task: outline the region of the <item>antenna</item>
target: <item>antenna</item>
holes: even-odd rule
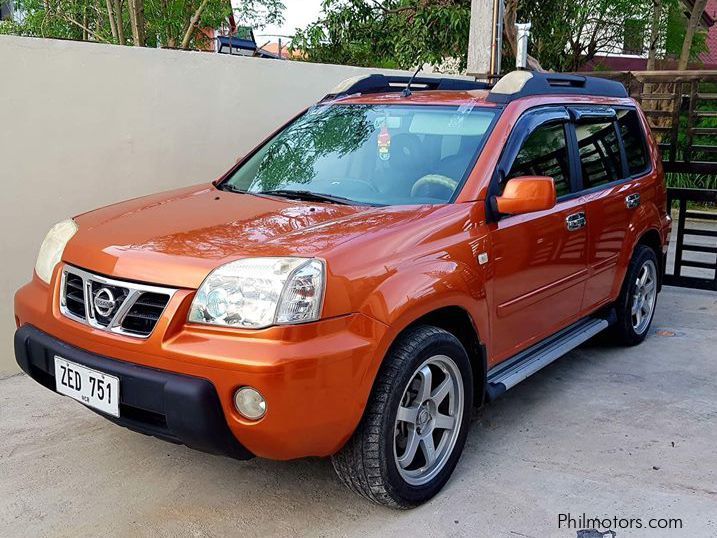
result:
[[[422,69],[422,66],[419,66],[415,72],[411,77],[408,82],[406,88],[403,90],[402,95],[404,97],[409,97],[413,94],[412,93],[410,89],[411,85],[418,74]]]

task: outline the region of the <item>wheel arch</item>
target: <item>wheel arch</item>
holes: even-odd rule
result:
[[[642,225],[636,224],[631,225],[627,241],[629,248],[624,248],[620,256],[619,266],[611,292],[611,299],[616,300],[624,284],[629,264],[635,252],[639,245],[646,245],[654,251],[658,261],[658,290],[661,288],[665,266],[665,261],[662,250],[663,244],[662,236],[658,228],[649,222],[641,222]]]
[[[662,252],[662,241],[661,236],[658,230],[654,228],[649,228],[640,235],[633,249],[633,254],[638,245],[644,245],[652,249],[655,253],[658,263],[658,290],[661,289],[665,268],[665,261]]]
[[[474,405],[479,406],[484,404],[487,367],[487,354],[485,345],[481,340],[479,332],[469,312],[459,306],[449,306],[434,310],[418,318],[401,331],[396,338],[400,337],[406,330],[419,325],[428,325],[437,327],[450,333],[458,339],[466,350],[472,367],[474,391]]]
[[[382,282],[367,298],[360,308],[360,312],[383,323],[387,329],[365,369],[359,390],[361,414],[365,410],[382,364],[399,338],[410,328],[420,325],[431,325],[444,329],[458,338],[467,350],[474,373],[474,403],[481,404],[485,390],[486,354],[484,345],[489,337],[489,322],[485,276],[481,267],[472,267],[462,261],[453,259],[426,259]]]
[[[485,386],[487,367],[487,353],[485,343],[481,340],[480,333],[472,315],[464,307],[456,305],[449,305],[440,307],[420,315],[401,328],[392,338],[385,354],[381,361],[390,353],[393,346],[406,332],[418,326],[432,326],[442,329],[456,337],[466,350],[473,371],[474,405],[479,406],[483,404],[485,399]],[[375,375],[372,380],[372,384],[376,382]]]

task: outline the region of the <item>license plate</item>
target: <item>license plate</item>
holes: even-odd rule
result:
[[[56,355],[54,359],[55,369],[56,391],[61,394],[68,396],[88,406],[107,414],[119,417],[119,378],[84,366],[65,359]]]

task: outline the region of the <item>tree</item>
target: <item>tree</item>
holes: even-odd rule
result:
[[[133,44],[136,46],[145,46],[146,40],[146,27],[144,12],[144,0],[128,0],[128,6],[133,39]]]
[[[559,71],[575,71],[601,53],[612,52],[624,42],[626,21],[640,21],[648,19],[649,9],[645,1],[625,0],[583,0],[579,2],[560,0],[513,0],[515,7],[515,14],[512,22],[532,21],[530,51],[545,69]],[[509,23],[511,0],[507,0],[505,25],[507,30]],[[513,45],[509,37],[508,43]]]
[[[648,43],[648,57],[646,66],[646,70],[650,71],[655,69],[655,65],[657,57],[657,50],[660,38],[660,32],[662,24],[663,12],[663,5],[662,0],[653,0],[653,9],[651,18],[649,42]]]
[[[457,60],[460,68],[465,68],[470,18],[470,0],[324,0],[321,17],[295,36],[292,46],[303,51],[309,61],[369,66],[410,68],[426,63],[440,66],[448,58]],[[649,16],[648,0],[583,0],[579,2],[562,0],[506,0],[504,26],[505,30],[506,58],[505,67],[509,67],[516,48],[515,22],[533,22],[530,49],[531,54],[530,65],[535,68],[539,66],[552,70],[575,70],[598,54],[614,49],[616,43],[623,43],[625,20],[646,20]]]
[[[703,14],[708,0],[695,0],[690,14],[680,55],[677,68],[679,70],[683,70],[687,69],[693,44],[694,37]]]
[[[689,14],[686,14],[686,6],[683,0],[661,0],[662,14],[658,24],[659,28],[655,29],[656,18],[654,12],[651,30],[651,38],[657,38],[654,64],[650,64],[651,50],[648,58],[648,65],[657,67],[659,59],[678,59],[684,47],[689,19]],[[707,51],[706,40],[706,32],[695,30],[692,38],[688,62],[698,62],[700,54]]]
[[[427,63],[439,66],[447,58],[457,59],[460,68],[465,68],[467,60],[467,47],[470,19],[470,0],[323,0],[321,17],[306,28],[297,32],[292,41],[292,48],[301,50],[309,61],[364,66],[389,67],[409,69]]]
[[[684,15],[685,7],[683,0],[639,0],[635,2],[595,0],[587,0],[580,2],[567,2],[555,0],[506,0],[506,10],[504,22],[508,57],[515,54],[515,44],[509,30],[517,20],[534,22],[529,50],[544,68],[559,71],[574,71],[599,54],[620,51],[630,38],[637,43],[642,43],[642,36],[647,36],[648,70],[655,69],[659,59],[674,58],[680,54],[687,39],[688,22]],[[689,61],[698,61],[700,53],[706,50],[704,32],[695,32],[689,49]],[[697,14],[698,24],[702,13]],[[537,62],[530,64],[534,69]]]
[[[24,14],[23,19],[4,28],[3,32],[22,35],[59,38],[150,47],[164,46],[188,49],[201,48],[206,44],[206,36],[199,29],[220,27],[233,12],[236,20],[244,24],[260,28],[267,24],[282,22],[284,8],[283,0],[239,0],[233,9],[230,0],[32,0],[15,0],[16,11]]]

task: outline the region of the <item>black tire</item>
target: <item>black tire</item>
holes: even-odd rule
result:
[[[388,507],[406,509],[420,505],[436,495],[450,478],[463,449],[468,431],[473,400],[473,385],[472,370],[467,353],[458,339],[446,331],[432,326],[419,326],[408,330],[398,338],[387,355],[379,371],[362,419],[356,431],[343,448],[332,457],[333,466],[341,480],[348,488],[374,502]],[[401,474],[394,449],[394,438],[398,409],[419,369],[425,362],[440,356],[449,357],[459,371],[463,393],[462,405],[456,404],[455,409],[462,409],[452,448],[446,450],[443,466],[436,468],[436,473],[429,482],[421,485],[411,485]],[[462,401],[456,396],[456,402]]]
[[[633,317],[632,310],[635,303],[639,287],[638,280],[640,273],[645,265],[651,263],[659,274],[660,264],[654,250],[646,245],[638,245],[634,252],[626,273],[619,298],[615,304],[617,319],[616,323],[611,327],[611,336],[621,344],[627,346],[634,346],[640,344],[647,336],[656,309],[656,305],[659,275],[656,273],[654,288],[655,297],[653,306],[649,314],[649,318],[644,328],[640,327],[640,331],[637,331],[633,323]]]

